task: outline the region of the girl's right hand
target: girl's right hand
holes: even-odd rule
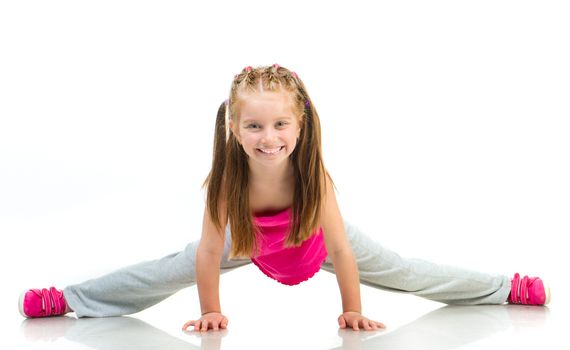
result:
[[[182,328],[183,330],[187,330],[190,326],[194,325],[194,332],[199,330],[204,332],[211,328],[214,330],[223,329],[227,328],[228,320],[225,316],[220,313],[214,312],[204,314],[199,320],[191,320],[185,323]]]

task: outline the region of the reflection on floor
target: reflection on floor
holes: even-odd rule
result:
[[[550,316],[550,309],[545,307],[502,305],[485,305],[481,306],[445,306],[428,313],[412,322],[392,330],[369,332],[362,331],[358,332],[348,329],[338,329],[339,345],[327,349],[435,349],[486,348],[492,344],[525,349],[524,345],[539,344],[548,336],[544,330]],[[176,337],[135,317],[88,318],[78,319],[68,316],[44,319],[26,319],[20,325],[23,336],[28,344],[47,341],[56,343],[61,339],[65,339],[68,344],[76,344],[86,348],[107,350],[116,349],[235,349],[232,343],[232,330],[212,331],[205,333],[183,332],[182,337]],[[258,344],[255,340],[255,331],[252,329],[251,348],[276,348],[270,344]],[[303,349],[303,342],[299,341],[298,349]],[[280,340],[275,338],[275,345],[279,344]],[[194,341],[184,341],[185,337]]]

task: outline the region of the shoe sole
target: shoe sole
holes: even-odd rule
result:
[[[21,294],[19,298],[19,311],[22,316],[26,318],[30,318],[29,316],[24,313],[24,309],[23,307],[25,295],[26,295],[27,291],[26,291],[22,293]]]
[[[551,299],[551,292],[550,288],[548,284],[544,283],[544,281],[543,280],[543,284],[545,291],[545,297],[546,297],[544,305],[549,304]]]

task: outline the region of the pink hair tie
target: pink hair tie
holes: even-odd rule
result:
[[[245,68],[246,72],[249,72],[247,73],[251,72],[252,68],[251,66],[248,66]]]
[[[292,75],[296,78],[298,78],[298,74],[297,76],[296,72],[291,72]]]
[[[277,64],[275,64],[272,66],[276,69],[280,68],[281,67]]]

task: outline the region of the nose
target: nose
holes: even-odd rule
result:
[[[270,144],[274,142],[276,138],[277,134],[277,132],[272,128],[266,128],[263,133],[262,138],[262,142]]]

